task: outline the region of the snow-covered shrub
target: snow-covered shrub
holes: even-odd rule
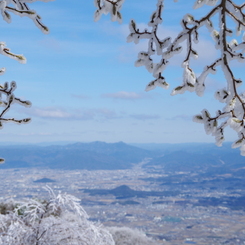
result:
[[[71,195],[59,193],[57,196],[51,189],[48,189],[50,196],[49,200],[43,201],[31,199],[15,204],[15,208],[9,211],[4,214],[0,214],[0,245],[115,245],[111,234],[101,225],[89,221],[87,214],[80,204],[80,200]]]
[[[147,237],[144,233],[140,231],[135,229],[131,229],[127,227],[108,227],[109,232],[112,234],[115,244],[116,245],[151,245],[156,244],[151,238]]]

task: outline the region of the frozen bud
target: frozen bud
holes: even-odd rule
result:
[[[31,107],[32,103],[31,102],[27,100],[27,101],[24,102],[24,105],[27,107]]]
[[[158,86],[159,87],[161,87],[165,89],[168,89],[169,85],[165,80],[165,78],[161,76],[160,77],[156,79],[153,81],[152,81],[146,86],[145,91],[147,91],[147,92],[154,89]]]
[[[0,1],[0,9],[3,10],[6,8],[6,4],[7,4],[5,0],[1,0],[3,1]]]
[[[231,99],[224,109],[224,110],[229,111],[230,111],[235,108],[236,103],[237,99],[236,98],[232,98],[234,99]]]
[[[26,58],[22,55],[17,55],[11,52],[10,51],[8,48],[5,48],[5,44],[4,43],[0,43],[0,53],[2,53],[2,54],[14,59],[15,59],[21,63],[23,64],[26,63]]]
[[[26,63],[26,58],[22,55],[14,55],[17,59],[19,62],[19,63],[24,64]]]
[[[183,94],[186,90],[186,87],[184,86],[179,86],[175,88],[171,93],[171,95]]]
[[[116,15],[117,11],[117,8],[115,4],[113,4],[112,7],[112,14],[115,15]]]
[[[134,20],[131,20],[130,24],[129,25],[130,30],[133,32],[135,32],[136,28],[136,24]]]
[[[227,99],[230,93],[230,91],[229,93],[226,89],[223,89],[216,91],[215,96],[215,98],[221,102],[221,103],[226,102]]]
[[[169,63],[169,61],[164,59],[162,59],[161,62],[155,65],[154,74],[156,74],[157,77],[157,74],[161,73],[166,67]]]
[[[0,158],[0,164],[3,164],[5,161],[3,158]]]
[[[206,27],[207,26],[209,30],[213,30],[213,24],[211,20],[207,19],[205,23],[206,23]]]
[[[196,9],[202,7],[206,2],[206,0],[197,0],[194,5],[193,8]]]
[[[206,4],[210,6],[214,6],[217,2],[219,0],[206,0]]]
[[[235,82],[238,88],[240,85],[242,85],[242,80],[240,79],[236,79]]]
[[[204,117],[203,119],[202,115],[196,115],[193,117],[193,121],[199,123],[204,123]]]
[[[203,117],[205,121],[210,119],[210,117],[211,117],[209,112],[207,112],[209,111],[205,109],[203,110],[202,111],[202,117]]]
[[[231,128],[235,130],[236,132],[240,132],[241,131],[243,127],[242,128],[243,122],[243,120],[239,120],[238,118],[232,117],[228,120],[228,122]]]
[[[27,11],[25,12],[29,15],[36,15],[36,12],[33,10],[29,10],[31,11]]]
[[[204,124],[204,128],[206,132],[207,135],[208,133],[208,135],[214,132],[215,131],[215,127],[216,127],[214,123],[214,121],[205,121]]]
[[[41,31],[45,34],[49,34],[49,30],[47,26],[43,25],[40,23],[38,23],[38,25],[41,29]]]
[[[100,8],[101,2],[101,0],[94,0],[94,4],[96,8]]]
[[[219,40],[220,35],[218,31],[214,30],[212,32],[212,36],[215,41]]]
[[[156,88],[156,80],[155,80],[153,81],[152,81],[146,86],[145,91],[147,92]]]
[[[241,34],[242,28],[240,24],[239,24],[236,31],[236,35],[239,36]]]
[[[13,80],[10,84],[11,88],[15,89],[17,86],[16,82],[14,81]]]
[[[189,66],[187,62],[186,62],[182,65],[184,66],[183,79],[183,83],[186,88],[188,91],[193,92],[195,89],[196,81],[196,77],[194,72]]]
[[[120,24],[122,23],[122,16],[120,12],[117,12],[117,19]]]
[[[161,76],[161,77],[157,79],[157,86],[161,87],[165,89],[168,89],[169,88],[169,84],[165,81],[165,78]]]
[[[238,46],[238,43],[236,39],[232,39],[229,44],[230,47],[232,48]]]
[[[193,57],[193,58],[197,59],[198,58],[198,54],[195,50],[191,50],[191,54]]]
[[[6,46],[6,43],[4,42],[0,42],[0,47],[2,48]]]
[[[0,70],[0,75],[3,75],[5,73],[6,69],[7,68],[3,68],[1,69]]]
[[[31,118],[26,118],[21,121],[24,123],[29,123],[31,120]]]
[[[8,88],[8,82],[5,82],[4,85],[4,90],[7,90]]]
[[[220,131],[219,129],[218,133],[216,130],[215,137],[216,145],[219,147],[221,147],[225,139],[224,136]]]
[[[11,18],[10,14],[6,11],[2,11],[2,14],[3,18],[7,23],[11,23]]]
[[[232,148],[236,148],[241,147],[244,143],[244,138],[242,138],[236,141],[232,144]]]
[[[189,14],[186,14],[184,18],[185,21],[190,24],[194,23],[195,20],[193,16]]]
[[[135,66],[138,67],[145,65],[145,60],[141,59],[139,59],[135,62]]]

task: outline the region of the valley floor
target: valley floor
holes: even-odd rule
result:
[[[229,200],[228,198],[239,198],[244,194],[244,190],[240,189],[229,191],[229,188],[224,188],[220,187],[216,188],[212,186],[207,188],[198,184],[189,186],[179,183],[172,183],[162,185],[162,183],[153,179],[165,177],[170,177],[169,173],[165,173],[162,171],[151,171],[142,167],[142,163],[137,165],[134,169],[128,170],[99,171],[75,170],[71,171],[43,169],[5,169],[0,170],[0,176],[1,180],[0,189],[1,202],[11,197],[18,200],[28,197],[35,197],[41,199],[45,198],[47,192],[42,188],[47,184],[56,191],[63,191],[81,198],[83,206],[88,213],[91,220],[98,221],[107,226],[126,226],[139,229],[158,240],[157,244],[176,245],[186,244],[209,245],[240,245],[245,244],[245,214],[244,209],[245,203],[241,203],[241,207],[230,207],[228,202],[224,201],[220,203],[210,203],[210,200]],[[175,191],[173,195],[163,196],[133,197],[127,198],[114,195],[91,195],[80,190],[82,189],[112,189],[122,185],[126,185],[131,189],[144,192],[147,191]],[[175,177],[179,175],[185,184],[185,174],[190,179],[190,173],[175,173]],[[33,181],[42,180],[47,183]],[[47,182],[52,180],[55,182]]]

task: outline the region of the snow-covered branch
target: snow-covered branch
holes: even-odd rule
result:
[[[122,16],[120,12],[121,9],[124,2],[124,0],[94,0],[94,3],[97,9],[94,15],[95,22],[96,20],[97,22],[100,18],[102,14],[110,14],[111,16],[111,20],[114,21],[118,21],[120,24],[122,21]]]
[[[0,8],[1,14],[4,20],[9,23],[11,22],[11,15],[8,13],[10,12],[14,14],[21,16],[19,17],[23,17],[25,16],[31,19],[40,30],[46,34],[49,32],[48,28],[42,23],[41,18],[36,12],[36,11],[30,9],[27,3],[31,3],[39,1],[48,2],[53,1],[55,0],[2,0],[0,3]]]
[[[2,110],[0,110],[0,129],[3,128],[3,123],[12,122],[19,124],[25,124],[29,122],[30,122],[31,119],[30,118],[18,119],[6,117],[6,115],[10,108],[14,103],[17,103],[21,105],[26,107],[30,107],[31,106],[31,102],[26,100],[23,100],[19,98],[15,97],[15,96],[14,92],[17,87],[16,82],[12,81],[11,83],[6,82],[2,85],[0,85],[0,107],[2,107]],[[4,159],[0,159],[0,163],[4,163]],[[3,71],[0,73],[1,74],[5,71],[1,70]]]
[[[167,89],[170,87],[163,74],[172,57],[185,50],[186,54],[182,63],[183,71],[183,82],[172,91],[171,95],[181,94],[187,91],[194,92],[199,96],[203,96],[205,89],[205,82],[209,74],[215,74],[218,67],[220,66],[226,80],[226,86],[221,90],[215,91],[215,98],[225,105],[223,109],[217,111],[215,116],[211,117],[209,111],[204,109],[201,114],[194,117],[194,121],[203,123],[207,134],[211,134],[215,137],[217,146],[220,146],[224,140],[224,130],[228,125],[238,133],[238,139],[233,145],[233,147],[240,147],[242,155],[245,155],[245,93],[239,92],[238,87],[242,84],[242,80],[236,77],[231,66],[231,61],[235,60],[239,62],[244,62],[245,42],[245,12],[244,14],[245,3],[234,3],[240,1],[230,0],[196,0],[192,8],[196,9],[206,5],[212,6],[203,17],[197,19],[190,14],[186,14],[181,21],[182,31],[172,40],[170,37],[160,38],[158,30],[163,21],[164,0],[157,0],[156,9],[151,16],[148,24],[148,28],[142,31],[137,26],[136,22],[132,19],[129,25],[130,33],[126,41],[138,44],[140,40],[144,39],[148,40],[148,50],[139,52],[137,61],[135,63],[136,66],[145,66],[148,71],[153,75],[154,79],[146,87],[146,91],[152,90],[158,86]],[[210,64],[205,66],[202,73],[197,77],[194,70],[191,66],[191,59],[198,59],[198,52],[192,47],[199,42],[199,33],[204,26],[208,29],[214,41],[214,46],[220,51],[220,55]],[[99,10],[105,5],[111,6],[117,5],[117,1],[98,0],[96,6]],[[239,36],[243,35],[240,42],[236,39],[228,40],[228,37],[235,35]],[[214,27],[214,18],[218,19],[219,23],[217,30]],[[108,7],[108,11],[102,11],[99,13],[113,13]],[[182,43],[186,44],[186,49],[182,49]],[[155,59],[156,54],[160,58],[160,62]],[[233,23],[230,28],[231,20]],[[96,20],[101,17],[97,16]],[[119,9],[123,6],[121,4]]]
[[[41,18],[35,11],[29,8],[28,3],[32,3],[38,1],[48,2],[54,0],[0,0],[0,11],[3,18],[7,23],[11,23],[11,17],[10,13],[16,14],[21,17],[27,17],[31,19],[35,24],[43,33],[48,34],[49,31],[47,27],[42,23]],[[5,82],[4,85],[0,85],[0,106],[4,108],[0,113],[0,130],[3,126],[3,123],[8,122],[13,122],[19,124],[28,123],[30,120],[30,118],[27,118],[19,120],[14,118],[6,118],[5,115],[9,110],[14,103],[18,103],[24,106],[30,107],[32,102],[23,100],[19,98],[15,97],[14,93],[13,93],[17,86],[15,81],[10,83]],[[0,54],[16,60],[20,63],[25,64],[27,59],[21,54],[16,54],[11,52],[4,42],[0,42]],[[0,75],[4,74],[6,69],[2,68],[0,71]],[[4,163],[4,159],[0,158],[0,163]]]

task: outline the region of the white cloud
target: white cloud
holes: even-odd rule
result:
[[[150,95],[143,93],[130,92],[122,91],[118,91],[120,92],[111,93],[107,93],[102,95],[103,98],[121,99],[124,100],[133,100],[140,99],[151,98],[151,95]]]
[[[52,118],[61,119],[70,118],[71,116],[72,115],[63,109],[54,108],[48,107],[50,108],[39,108],[35,107],[37,108],[32,108],[28,111],[28,115],[29,114],[33,116],[44,118]]]
[[[35,108],[31,108],[26,112],[29,116],[33,116],[35,117],[52,119],[59,120],[59,119],[64,120],[101,120],[118,118],[118,115],[113,111],[105,108],[91,109],[70,109],[51,107],[47,107],[43,108],[33,107]]]
[[[193,116],[188,115],[184,114],[180,114],[182,115],[177,115],[173,117],[170,118],[166,118],[167,120],[171,120],[175,121],[176,119],[176,121],[180,120],[191,121],[193,117]]]
[[[160,116],[155,114],[151,115],[152,114],[132,114],[129,116],[135,119],[144,121],[147,120],[153,120],[160,119]]]

